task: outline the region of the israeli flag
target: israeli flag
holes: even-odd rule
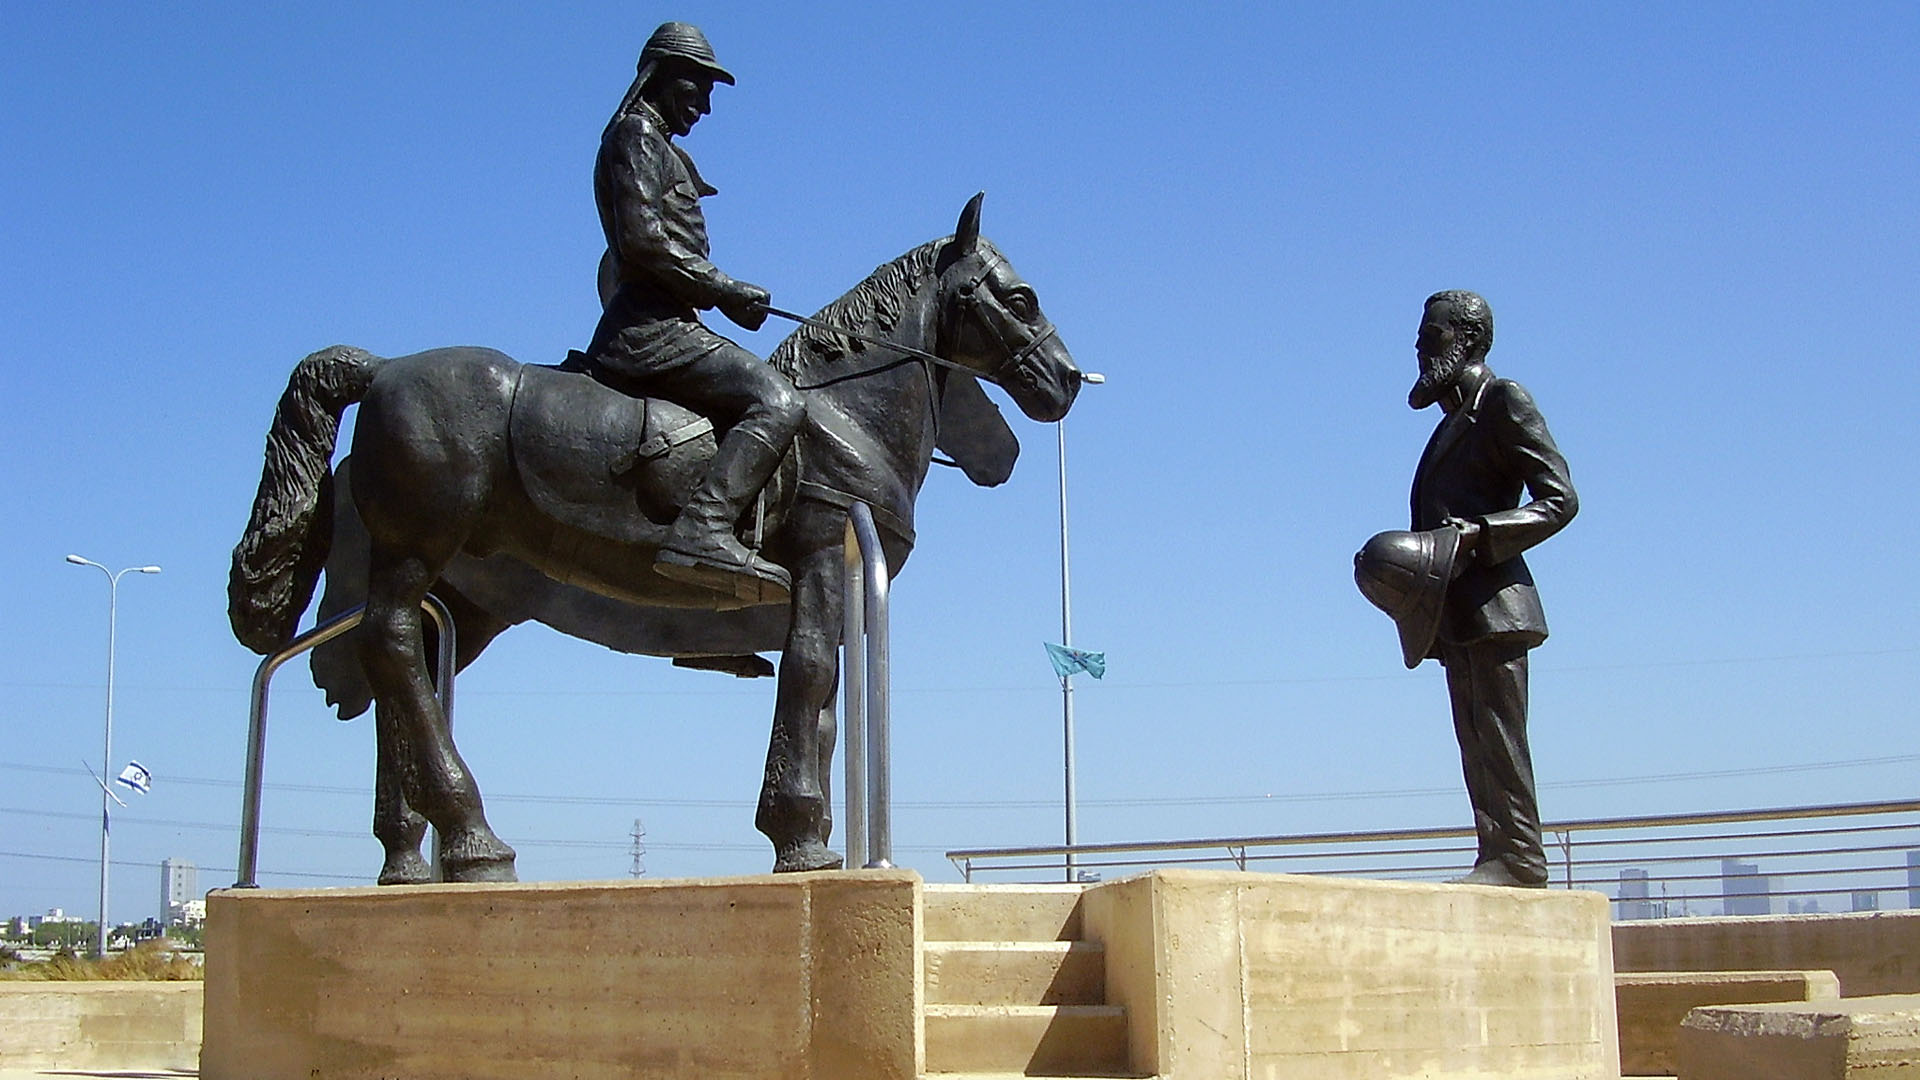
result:
[[[152,777],[150,771],[136,761],[131,761],[116,778],[116,782],[142,794],[150,793]]]
[[[1103,678],[1106,668],[1105,652],[1090,652],[1048,642],[1043,643],[1054,670],[1059,677],[1066,678],[1078,672],[1083,672],[1097,679]]]

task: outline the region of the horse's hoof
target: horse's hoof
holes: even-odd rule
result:
[[[472,860],[459,863],[443,860],[447,881],[462,883],[482,882],[509,883],[518,881],[512,857],[506,859]]]
[[[428,864],[416,850],[402,856],[392,857],[387,860],[378,878],[378,885],[407,885],[428,883],[432,878]]]
[[[773,869],[775,873],[799,872],[840,869],[843,865],[843,857],[818,841],[806,841],[778,853]]]
[[[441,860],[446,880],[450,882],[514,882],[518,880],[514,867],[516,854],[512,848],[489,834],[447,844],[442,851]]]

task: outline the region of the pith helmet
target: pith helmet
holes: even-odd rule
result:
[[[688,23],[670,21],[660,25],[649,38],[640,55],[638,65],[639,79],[643,84],[664,60],[679,60],[697,67],[718,81],[731,85],[735,84],[734,76],[718,64],[708,40],[698,28]]]
[[[1459,532],[1450,526],[1424,532],[1388,531],[1373,536],[1355,556],[1355,577],[1359,588],[1369,601],[1393,618],[1398,630],[1405,664],[1409,669],[1416,668],[1432,647],[1438,631],[1444,597],[1458,549]]]

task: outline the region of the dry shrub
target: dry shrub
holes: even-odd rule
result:
[[[0,972],[0,978],[22,981],[196,981],[204,979],[202,966],[163,941],[150,941],[102,960],[83,959],[64,949],[47,961],[27,964],[13,971]]]

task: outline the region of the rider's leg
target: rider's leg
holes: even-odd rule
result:
[[[665,577],[698,584],[749,602],[784,602],[791,584],[786,570],[749,552],[735,536],[736,524],[786,452],[805,415],[805,404],[790,380],[741,347],[727,341],[724,346],[655,378],[656,391],[730,425],[703,480],[686,502],[663,543],[654,568]]]

